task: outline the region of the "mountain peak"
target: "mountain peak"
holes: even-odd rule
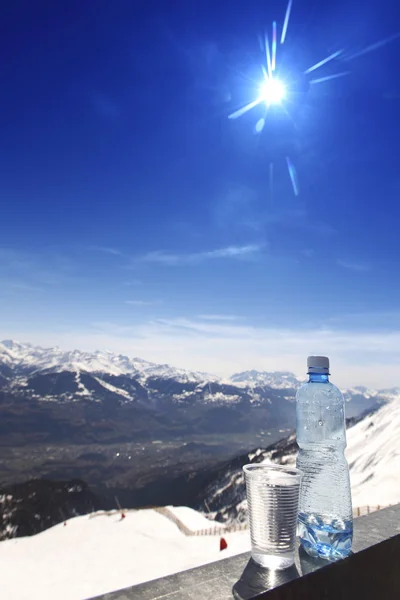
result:
[[[238,384],[242,383],[247,385],[272,387],[279,388],[297,388],[301,380],[294,375],[293,373],[284,371],[270,372],[265,371],[249,370],[232,375],[230,379],[233,383]]]

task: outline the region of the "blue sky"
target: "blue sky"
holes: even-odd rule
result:
[[[82,3],[44,1],[38,4],[20,1],[3,9],[0,30],[2,89],[0,96],[0,191],[2,203],[0,253],[0,337],[86,349],[107,349],[188,368],[226,373],[249,368],[291,369],[301,373],[308,352],[331,354],[339,383],[387,386],[400,383],[394,369],[400,361],[399,192],[400,86],[396,72],[400,54],[400,23],[395,2],[336,2],[332,7],[308,0],[294,0],[286,42],[278,48],[278,70],[288,87],[285,105],[291,119],[271,110],[263,133],[255,134],[255,124],[266,112],[261,105],[234,121],[227,116],[257,95],[264,55],[257,40],[276,18],[280,33],[287,2],[238,2],[180,0],[171,7],[165,2],[102,1]],[[342,54],[311,74],[315,78],[344,72],[348,75],[309,86],[303,71],[339,49]],[[296,168],[300,194],[293,193],[285,161],[288,154]],[[270,191],[269,162],[274,162],[273,195]]]

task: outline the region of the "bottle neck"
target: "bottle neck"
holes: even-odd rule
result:
[[[314,383],[328,383],[329,381],[329,375],[325,373],[309,373],[309,382]]]

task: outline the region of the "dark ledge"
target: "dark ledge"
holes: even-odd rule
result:
[[[354,520],[354,553],[348,558],[333,564],[312,559],[300,550],[296,557],[296,564],[286,571],[274,572],[259,567],[252,561],[247,553],[216,562],[101,596],[97,600],[230,600],[249,600],[253,598],[263,598],[272,600],[400,600],[400,504]],[[132,556],[132,564],[136,559]]]

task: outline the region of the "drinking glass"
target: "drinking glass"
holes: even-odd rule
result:
[[[253,560],[262,566],[277,569],[286,569],[294,563],[294,558],[299,497],[302,473],[299,469],[264,463],[244,465],[243,469],[245,476],[248,507],[248,515],[251,539],[251,552]]]

